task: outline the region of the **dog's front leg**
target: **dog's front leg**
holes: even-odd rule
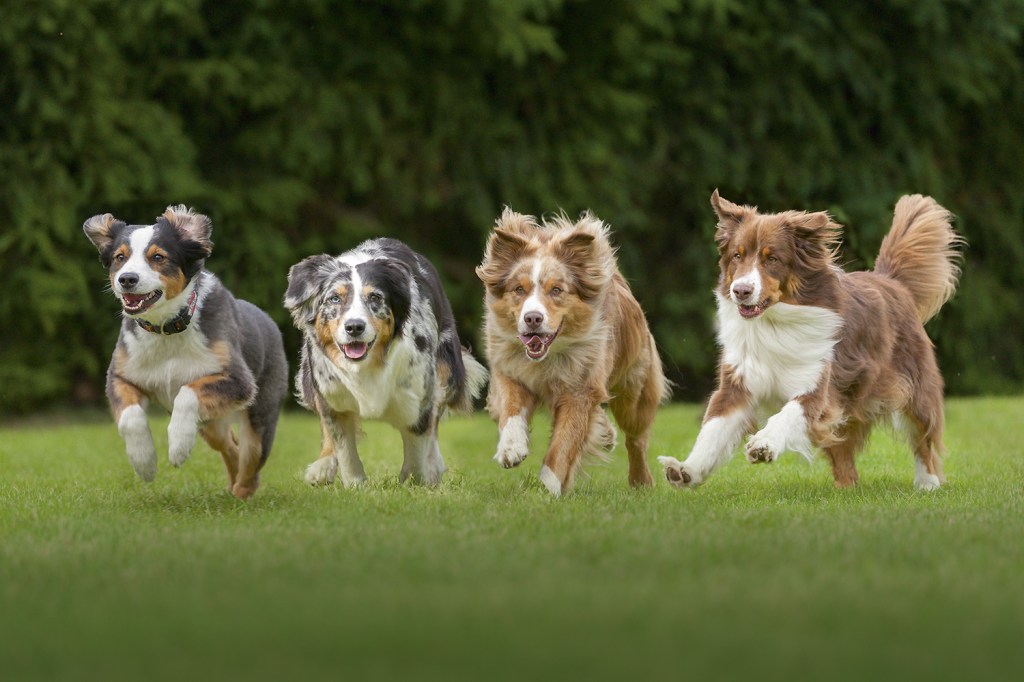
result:
[[[676,487],[697,487],[716,469],[730,458],[743,436],[753,430],[755,423],[748,393],[728,366],[720,368],[719,387],[712,395],[694,446],[684,463],[673,457],[658,457],[659,461],[664,467],[667,480]]]
[[[358,423],[355,414],[335,412],[325,405],[318,405],[317,410],[320,415],[322,435],[322,447],[320,457],[308,466],[305,473],[305,482],[311,485],[332,484],[340,468],[342,482],[345,487],[352,487],[365,483],[366,475],[357,450]]]
[[[180,388],[174,400],[168,431],[168,441],[169,459],[172,465],[179,467],[187,460],[194,445],[200,422],[223,418],[249,404],[255,395],[256,387],[251,372],[247,370],[232,372],[227,371],[203,377]]]
[[[145,410],[148,401],[144,393],[137,387],[112,374],[108,382],[107,391],[119,433],[125,442],[127,456],[135,472],[143,481],[150,482],[156,477],[157,457]]]
[[[489,408],[493,418],[499,423],[499,439],[496,452],[493,459],[506,469],[518,466],[529,454],[529,431],[531,417],[536,405],[536,397],[521,383],[496,371],[492,376],[489,397]]]
[[[552,495],[557,497],[569,490],[571,486],[575,469],[591,438],[592,422],[600,409],[597,399],[585,392],[580,395],[571,395],[563,397],[558,403],[552,406],[552,431],[551,442],[539,475],[541,481]]]
[[[837,413],[828,399],[830,383],[830,371],[826,368],[818,384],[813,390],[792,399],[785,403],[778,413],[769,418],[764,427],[752,436],[746,444],[746,458],[752,463],[769,463],[775,461],[786,451],[798,452],[809,460],[813,457],[814,444],[823,445],[828,443],[833,427],[838,420]]]

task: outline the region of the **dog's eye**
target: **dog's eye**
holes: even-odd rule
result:
[[[737,251],[732,255],[733,260],[740,260],[741,256],[741,254]]]
[[[380,293],[374,292],[369,294],[367,298],[368,302],[373,305],[378,305],[382,304],[384,300],[383,296]]]
[[[335,294],[328,298],[328,302],[333,304],[337,304],[341,302],[341,299],[339,295]]]
[[[778,262],[778,258],[774,256],[768,256],[765,261],[769,264],[774,264]]]
[[[560,295],[563,291],[560,287],[556,286],[550,290],[550,294],[555,296]]]
[[[164,256],[158,253],[152,255],[151,260],[155,262],[160,262],[164,260]]]
[[[525,292],[525,288],[522,286],[517,286],[514,290],[515,293],[519,295],[523,295],[527,292]]]
[[[123,253],[119,253],[114,256],[114,260],[117,262],[123,262],[127,259]]]

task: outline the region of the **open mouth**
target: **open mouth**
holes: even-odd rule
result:
[[[753,319],[763,314],[771,302],[767,299],[766,299],[755,305],[738,304],[738,309],[741,316],[747,319]]]
[[[539,360],[545,357],[548,352],[549,348],[557,336],[561,326],[559,326],[559,330],[549,334],[520,334],[518,337],[525,347],[526,355],[532,360]]]
[[[136,315],[143,312],[153,305],[162,295],[162,290],[156,290],[147,294],[135,294],[125,293],[121,294],[122,305],[124,312],[130,315]]]
[[[357,342],[352,342],[345,344],[341,344],[341,348],[347,358],[353,361],[359,361],[365,358],[372,344],[373,343]]]

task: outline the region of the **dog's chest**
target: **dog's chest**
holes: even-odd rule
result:
[[[379,419],[398,427],[404,427],[417,422],[428,393],[435,388],[435,374],[429,357],[413,349],[409,343],[403,340],[390,348],[386,362],[379,366],[365,365],[337,366],[317,350],[313,354],[312,367],[318,388],[332,409],[338,412],[352,412],[365,419]]]
[[[181,387],[202,377],[222,371],[222,360],[211,349],[205,336],[194,326],[179,334],[166,336],[146,332],[123,336],[128,357],[118,371],[128,380],[143,389],[150,396],[166,408],[171,409],[174,399]]]
[[[788,400],[812,391],[818,385],[824,369],[831,360],[842,318],[833,311],[822,308],[777,304],[757,320],[743,320],[730,303],[719,306],[719,340],[723,350],[723,362],[730,366],[756,400]]]

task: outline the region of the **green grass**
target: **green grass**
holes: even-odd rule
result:
[[[535,479],[549,426],[535,424],[533,456],[517,470],[504,471],[491,462],[497,430],[484,415],[450,419],[442,425],[442,449],[450,470],[437,490],[399,485],[400,439],[391,429],[370,423],[360,448],[372,483],[361,490],[311,489],[302,484],[302,468],[318,454],[318,426],[310,414],[286,414],[259,493],[247,504],[224,493],[220,458],[201,443],[181,471],[162,463],[155,484],[135,481],[112,422],[42,422],[0,429],[0,677],[7,679],[387,679],[609,679],[735,677],[862,680],[867,678],[1002,679],[1024,669],[1024,452],[1019,440],[1024,398],[951,400],[948,405],[948,486],[933,494],[913,492],[911,454],[880,431],[860,460],[861,486],[835,491],[825,461],[809,465],[791,453],[774,465],[751,466],[738,456],[697,491],[673,491],[660,476],[653,491],[628,490],[622,446],[610,465],[588,465],[570,497],[552,501]],[[671,406],[659,414],[650,456],[686,454],[695,437],[701,412],[696,406]],[[158,450],[166,453],[165,418],[153,418]]]

